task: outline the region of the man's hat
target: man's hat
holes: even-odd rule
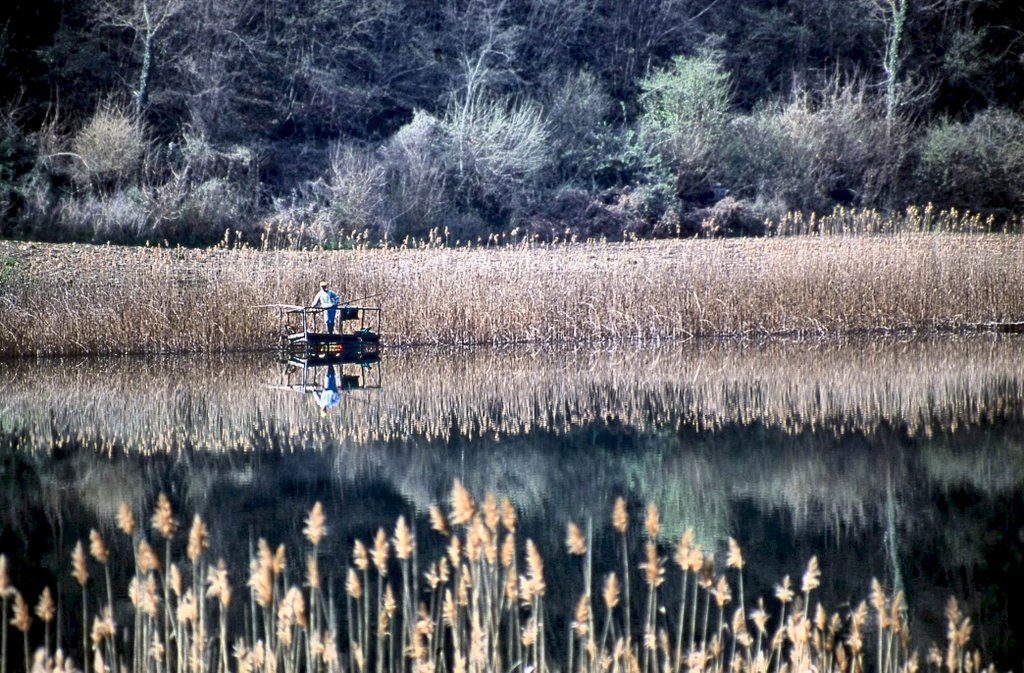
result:
[[[322,288],[326,288],[328,285],[326,281],[321,281],[320,283],[320,287]]]

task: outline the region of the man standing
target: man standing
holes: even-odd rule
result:
[[[327,333],[333,333],[336,312],[340,299],[336,293],[329,289],[326,281],[320,282],[320,290],[314,298],[312,302],[311,307],[315,308],[319,307],[324,309],[324,317]]]

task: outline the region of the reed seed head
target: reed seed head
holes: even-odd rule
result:
[[[15,591],[10,582],[8,571],[8,562],[5,555],[0,554],[0,600],[4,600],[8,599],[14,595]],[[0,615],[0,620],[4,619],[6,615]]]
[[[252,673],[253,669],[252,664],[252,657],[243,639],[239,638],[235,642],[232,649],[232,655],[236,662],[236,670],[240,673]]]
[[[135,526],[134,517],[128,504],[122,501],[119,505],[118,512],[116,518],[116,526],[128,536],[132,536],[135,531]]]
[[[735,539],[729,536],[728,543],[728,552],[726,560],[727,567],[742,570],[744,563],[740,547]]]
[[[656,540],[660,531],[660,517],[658,509],[654,502],[650,502],[646,508],[645,527],[649,540]]]
[[[155,573],[149,572],[146,577],[146,581],[142,586],[142,590],[140,596],[141,609],[150,617],[155,619],[157,617],[160,603],[160,598],[156,581]]]
[[[937,645],[932,643],[929,648],[926,657],[926,662],[932,667],[938,669],[942,667],[943,663],[943,657]]]
[[[28,605],[24,600],[20,592],[15,590],[14,593],[13,617],[10,622],[15,628],[23,633],[27,633],[31,624],[31,618]]]
[[[491,492],[487,492],[484,501],[482,508],[484,522],[491,532],[497,532],[501,517],[501,513],[496,496]]]
[[[89,552],[92,557],[97,561],[103,564],[107,563],[109,559],[109,551],[102,537],[95,529],[91,529],[89,536],[90,543]]]
[[[458,621],[458,610],[451,589],[446,589],[444,595],[442,607],[442,612],[444,623],[450,628],[456,628]]]
[[[195,514],[192,526],[189,533],[187,548],[187,555],[189,559],[193,564],[197,563],[203,554],[209,547],[208,531],[206,526],[199,514]]]
[[[461,564],[462,548],[461,539],[456,536],[452,536],[446,550],[447,556],[453,568],[457,568]]]
[[[820,586],[820,571],[818,565],[818,561],[816,556],[812,556],[809,562],[802,579],[802,593],[808,593]]]
[[[719,577],[714,589],[712,590],[712,594],[719,608],[722,608],[731,601],[731,590],[724,576],[719,576]]]
[[[181,596],[182,586],[182,576],[179,568],[176,563],[171,563],[169,570],[169,584],[172,592],[177,596]]]
[[[754,623],[756,628],[762,635],[766,633],[766,627],[768,616],[764,608],[764,603],[763,598],[758,598],[757,606],[751,614],[751,619]]]
[[[479,560],[484,540],[481,535],[481,529],[485,528],[479,516],[476,516],[473,524],[467,527],[465,549],[464,548],[465,557],[470,561],[474,563]]]
[[[72,553],[72,576],[80,586],[85,586],[89,578],[86,561],[86,556],[84,551],[84,547],[81,541],[77,541]]]
[[[313,554],[308,554],[306,558],[306,583],[311,589],[318,590],[321,586],[321,580],[316,556]]]
[[[501,521],[507,532],[512,533],[516,532],[517,520],[517,515],[514,507],[508,497],[504,497],[501,502]]]
[[[615,573],[609,573],[605,579],[602,592],[602,597],[607,610],[613,610],[619,603],[620,592],[617,577]]]
[[[216,566],[210,566],[207,581],[208,586],[206,594],[207,597],[219,600],[222,607],[226,608],[229,606],[231,598],[231,588],[228,576],[227,568],[224,559],[219,559]]]
[[[353,561],[357,568],[362,571],[366,571],[369,567],[369,555],[366,547],[363,542],[357,539],[354,543],[353,548]]]
[[[538,627],[536,618],[531,616],[522,630],[521,641],[524,647],[530,648],[537,642],[538,632]]]
[[[500,558],[500,562],[502,567],[507,569],[511,567],[515,559],[515,537],[514,533],[507,533],[504,537],[501,547]]]
[[[699,573],[704,565],[704,555],[701,546],[698,544],[691,549],[688,561],[688,570],[693,573]]]
[[[959,608],[958,602],[955,597],[951,596],[947,601],[944,611],[948,624],[954,627],[958,625],[962,619],[962,615]]]
[[[446,518],[440,508],[434,504],[429,505],[429,511],[431,522],[431,528],[446,537],[451,536],[451,531]]]
[[[266,655],[266,645],[262,639],[256,642],[252,649],[253,665],[258,669],[263,668],[267,658]]]
[[[453,524],[458,525],[463,525],[471,522],[476,514],[476,505],[469,491],[464,487],[460,481],[455,479],[451,495],[451,511],[450,518]]]
[[[281,575],[284,571],[286,567],[286,549],[284,544],[279,544],[275,552],[271,567],[274,575]]]
[[[579,598],[576,605],[574,620],[570,625],[577,637],[582,639],[586,637],[589,631],[590,609],[590,598],[588,594],[584,593]]]
[[[586,540],[579,527],[574,522],[570,521],[567,525],[566,541],[566,545],[569,553],[573,555],[577,555],[581,556],[586,554],[587,548]]]
[[[685,572],[688,566],[690,551],[691,551],[693,536],[693,528],[687,528],[687,530],[683,533],[677,546],[674,559],[679,568]]]
[[[612,515],[612,524],[614,529],[621,534],[625,534],[628,526],[628,514],[624,497],[618,496],[614,503]]]
[[[320,542],[326,534],[325,518],[321,502],[317,501],[313,506],[308,516],[305,521],[306,525],[303,531],[304,536],[315,546],[318,546]]]
[[[379,528],[374,539],[374,547],[371,552],[371,556],[375,567],[378,573],[383,577],[387,575],[388,571],[387,565],[389,556],[389,545],[386,533],[383,528]]]
[[[527,575],[530,585],[530,592],[532,595],[541,596],[545,593],[546,586],[543,574],[543,560],[537,548],[532,539],[527,539],[526,544]]]
[[[137,560],[139,568],[142,572],[157,571],[160,569],[160,564],[159,559],[153,549],[146,540],[140,540],[138,545]]]
[[[257,604],[264,608],[269,607],[273,599],[273,584],[272,559],[263,539],[259,541],[264,544],[266,555],[260,553],[250,562],[250,575],[247,583]]]
[[[346,591],[349,596],[354,599],[359,599],[362,595],[362,585],[357,572],[352,568],[348,568],[346,576]]]
[[[163,663],[164,647],[158,632],[154,632],[152,640],[149,649],[149,657],[158,664]]]
[[[90,634],[90,639],[94,647],[98,649],[104,641],[113,638],[115,631],[115,627],[110,606],[104,606],[100,613],[93,618],[93,622]]]
[[[184,625],[187,624],[195,623],[198,618],[198,607],[192,589],[188,589],[178,604],[176,614],[176,618],[179,623]]]
[[[158,532],[166,539],[172,538],[178,527],[178,521],[174,518],[170,502],[165,493],[161,492],[158,496],[157,506],[151,520],[152,528]]]
[[[664,560],[658,557],[656,544],[652,542],[647,542],[645,547],[646,553],[646,561],[639,566],[644,572],[645,582],[652,587],[659,587],[664,581],[665,570],[663,566]]]
[[[393,540],[396,556],[399,560],[407,560],[411,558],[415,549],[415,540],[410,529],[403,516],[399,516],[396,525],[395,532],[395,536]]]
[[[470,590],[472,586],[472,574],[471,570],[468,566],[463,565],[458,576],[458,582],[456,590],[456,602],[461,607],[465,607],[469,605],[470,594]]]
[[[704,562],[698,575],[698,583],[701,588],[710,589],[714,580],[714,554],[708,554],[704,556]]]
[[[55,606],[50,588],[47,585],[43,590],[35,608],[35,614],[39,619],[45,623],[51,622],[55,615]]]
[[[506,602],[510,605],[514,605],[519,597],[517,577],[513,571],[506,572],[504,587],[504,593]]]
[[[794,597],[794,592],[791,587],[791,581],[789,575],[786,575],[783,579],[781,583],[775,586],[775,596],[781,603],[785,604],[791,602]]]

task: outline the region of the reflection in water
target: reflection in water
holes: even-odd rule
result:
[[[916,341],[866,340],[814,343],[677,344],[640,350],[481,350],[391,353],[381,361],[304,367],[257,356],[205,359],[66,361],[6,364],[0,385],[3,481],[1,550],[27,561],[39,553],[31,540],[47,526],[57,532],[109,525],[121,500],[144,512],[162,489],[181,507],[209,517],[213,544],[244,560],[254,535],[298,536],[301,516],[316,499],[328,506],[337,558],[347,558],[349,541],[393,522],[399,513],[416,514],[424,531],[428,504],[443,501],[456,477],[476,492],[510,495],[528,530],[550,557],[558,557],[566,520],[592,521],[599,548],[615,541],[608,517],[613,497],[623,494],[637,511],[652,500],[662,508],[661,541],[669,546],[689,527],[705,549],[718,549],[733,535],[749,550],[749,595],[767,594],[783,574],[799,574],[809,556],[820,555],[826,576],[825,596],[836,605],[863,598],[871,575],[906,589],[921,634],[942,639],[942,606],[950,592],[969,599],[986,652],[1010,667],[1021,663],[1021,611],[1006,598],[1010,580],[1022,567],[1024,534],[1024,340],[981,337]],[[552,587],[569,571],[549,563]],[[67,554],[59,550],[50,566],[63,569]]]
[[[379,358],[375,352],[372,356],[319,358],[313,361],[293,358],[283,363],[281,378],[281,383],[267,386],[274,390],[286,390],[311,396],[323,414],[339,405],[342,399],[342,392],[381,387],[381,371],[379,365]]]
[[[812,344],[760,343],[712,346],[692,344],[641,350],[577,351],[484,350],[391,353],[384,364],[387,386],[350,406],[331,425],[311,424],[306,406],[263,385],[274,380],[275,363],[254,358],[64,361],[51,366],[32,363],[5,364],[4,397],[9,413],[17,416],[29,448],[47,450],[53,438],[85,440],[104,451],[251,450],[272,448],[280,439],[269,437],[281,423],[313,433],[292,449],[320,448],[338,443],[462,437],[527,435],[538,431],[562,433],[606,417],[637,430],[664,428],[702,432],[733,425],[769,427],[787,432],[871,433],[883,425],[913,435],[987,425],[996,420],[1021,416],[1022,383],[1020,372],[1024,344],[1007,338],[900,342],[874,340]]]

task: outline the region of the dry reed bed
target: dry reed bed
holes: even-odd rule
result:
[[[383,304],[388,344],[553,343],[675,339],[698,335],[835,334],[871,330],[925,330],[992,321],[1024,321],[1024,293],[1019,292],[1019,274],[1024,265],[1024,237],[998,234],[915,233],[890,235],[536,245],[501,247],[355,249],[335,252],[280,252],[245,249],[194,250],[0,244],[0,258],[7,260],[0,284],[0,355],[250,350],[273,346],[279,327],[277,316],[258,305],[309,302],[318,280],[325,277],[348,299],[370,296]]]
[[[312,397],[268,386],[286,381],[284,364],[249,358],[65,361],[8,363],[0,389],[7,430],[18,434],[26,448],[47,452],[56,444],[75,443],[104,451],[172,452],[185,448],[213,451],[291,450],[305,446],[351,446],[411,438],[448,440],[455,420],[462,436],[496,435],[507,437],[539,431],[563,432],[609,415],[640,431],[661,428],[711,430],[730,424],[758,424],[794,432],[817,429],[838,433],[857,431],[869,434],[885,424],[915,435],[988,424],[994,419],[1019,417],[1024,404],[1024,338],[983,336],[903,341],[888,339],[706,344],[701,342],[607,350],[525,349],[394,352],[379,363],[381,388],[344,392],[340,413],[319,417]],[[324,368],[313,368],[310,382],[322,383]],[[293,383],[302,372],[292,370]]]
[[[923,657],[912,645],[903,595],[873,580],[863,599],[831,613],[817,598],[823,575],[814,556],[796,581],[784,576],[769,597],[745,596],[743,578],[747,561],[738,543],[730,537],[724,560],[701,548],[687,530],[672,547],[657,544],[663,523],[656,505],[649,503],[639,524],[620,497],[610,515],[622,554],[620,567],[595,578],[590,534],[574,522],[566,523],[566,558],[555,560],[578,568],[577,586],[548,587],[543,558],[532,540],[519,538],[515,506],[490,494],[480,503],[456,480],[447,511],[436,505],[430,508],[431,535],[443,543],[440,556],[421,559],[415,530],[400,516],[391,531],[381,528],[368,540],[355,540],[350,560],[330,557],[322,544],[330,529],[319,501],[304,519],[304,544],[292,550],[261,537],[246,569],[230,568],[209,549],[210,535],[201,515],[195,514],[187,533],[162,492],[149,519],[123,502],[115,521],[120,531],[105,539],[97,530],[61,550],[77,589],[64,597],[89,628],[80,630],[85,673],[115,671],[163,673],[246,672],[471,673],[524,671],[582,673],[859,673],[913,673],[924,666],[933,671],[972,673],[982,670],[981,653],[971,647],[972,622],[951,598],[947,604],[948,640],[942,649],[932,644]],[[80,669],[53,645],[57,628],[52,590],[48,586],[38,597],[22,595],[10,580],[8,558],[0,554],[0,596],[2,603],[0,670],[74,671]],[[564,648],[551,644],[553,616],[546,609],[548,592],[563,592],[575,597]],[[129,586],[112,586],[111,566],[128,558]],[[640,558],[629,557],[629,536],[646,540]],[[8,636],[19,641],[23,659],[8,661]],[[114,612],[114,595],[130,597],[131,609]],[[336,594],[329,578],[344,576],[344,596]]]

